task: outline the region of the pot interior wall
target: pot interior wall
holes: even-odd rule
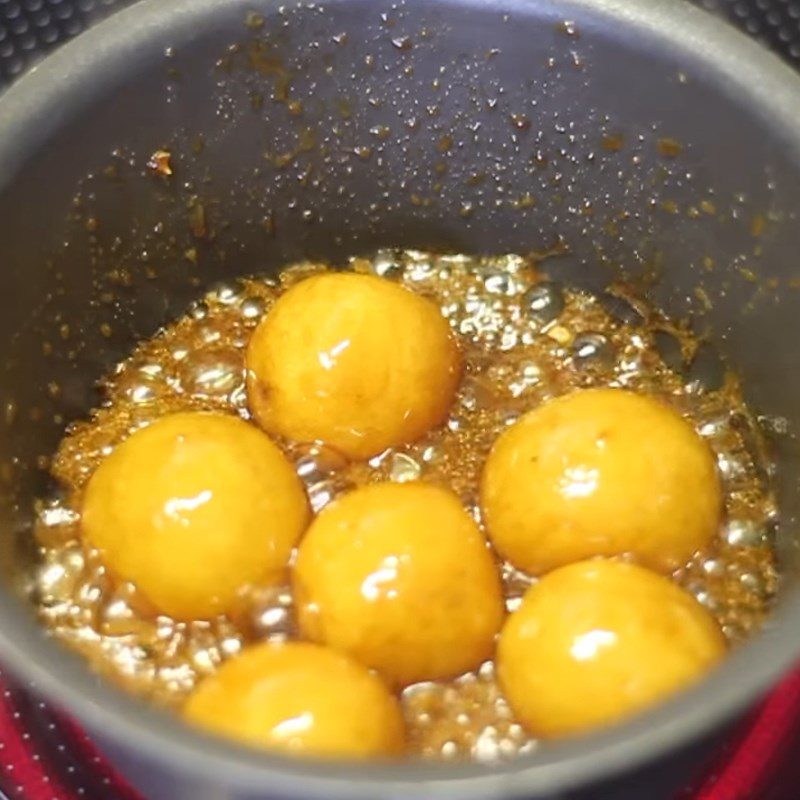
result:
[[[622,276],[641,282],[669,310],[713,337],[731,365],[741,372],[755,408],[794,431],[800,421],[800,379],[792,349],[800,318],[795,258],[800,249],[800,161],[781,125],[765,116],[727,75],[702,60],[690,41],[680,53],[647,28],[625,27],[573,4],[538,2],[496,4],[413,0],[396,5],[355,0],[280,12],[275,5],[228,2],[207,13],[203,24],[153,32],[147,45],[108,55],[108,67],[77,86],[67,77],[54,105],[16,141],[0,143],[3,292],[0,298],[0,473],[3,513],[2,564],[5,577],[24,589],[20,565],[31,561],[31,500],[49,490],[45,460],[66,425],[98,401],[94,383],[140,336],[151,334],[215,281],[268,271],[299,258],[340,259],[381,245],[486,252],[545,251],[561,240],[570,252],[544,261],[544,269],[561,280],[599,288]],[[797,493],[793,436],[778,437],[783,480],[781,541],[787,573],[793,572]],[[172,177],[157,176],[146,165],[160,147],[171,151]]]

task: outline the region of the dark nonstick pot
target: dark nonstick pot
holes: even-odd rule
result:
[[[86,725],[119,768],[152,800],[466,798],[667,797],[699,757],[696,749],[759,697],[800,654],[798,475],[795,435],[800,423],[800,372],[795,344],[800,334],[800,224],[800,82],[789,70],[753,43],[678,0],[437,0],[343,0],[283,6],[266,0],[146,0],[99,25],[34,69],[0,99],[0,256],[3,290],[0,300],[0,569],[0,658]],[[253,753],[207,738],[115,691],[40,631],[27,600],[34,550],[31,537],[33,499],[52,491],[45,464],[65,425],[96,403],[95,380],[140,337],[152,333],[213,282],[271,270],[297,258],[340,258],[383,245],[488,252],[546,251],[561,241],[569,250],[542,264],[555,279],[597,288],[623,276],[646,288],[656,301],[717,341],[723,356],[744,378],[750,400],[774,433],[781,515],[775,533],[784,579],[775,615],[764,631],[700,686],[629,724],[540,750],[503,766],[329,766]],[[159,147],[172,152],[172,177],[155,175],[146,162]],[[693,378],[713,380],[715,356],[707,353]]]

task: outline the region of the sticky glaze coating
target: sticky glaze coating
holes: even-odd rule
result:
[[[367,458],[391,446],[412,442],[443,421],[451,405],[460,375],[461,357],[449,327],[435,304],[389,281],[368,275],[330,273],[305,279],[280,298],[254,333],[247,351],[249,405],[257,422],[267,431],[300,442],[322,441],[352,458]]]
[[[347,656],[310,643],[258,644],[228,662],[213,676],[208,678],[197,688],[184,707],[184,716],[190,722],[209,731],[255,747],[288,751],[294,755],[357,760],[400,755],[403,751],[405,737],[403,720],[398,701],[376,676]]]
[[[253,583],[280,580],[292,549],[309,519],[307,500],[291,465],[264,433],[234,416],[198,412],[167,415],[133,434],[102,462],[88,484],[83,507],[83,531],[87,542],[99,550],[102,560],[118,578],[131,581],[159,611],[180,619],[202,619],[231,609],[242,589]]]
[[[547,575],[527,592],[519,609],[509,617],[500,637],[497,659],[501,684],[514,712],[533,735],[543,738],[564,737],[610,724],[649,707],[702,678],[725,653],[725,640],[715,621],[695,599],[667,579],[636,565],[604,560],[592,560],[565,566]]]
[[[302,634],[350,653],[363,663],[379,671],[391,684],[403,686],[419,681],[452,677],[475,667],[492,655],[495,636],[503,619],[503,599],[498,568],[479,529],[454,494],[444,489],[422,483],[395,484],[387,483],[359,489],[334,502],[317,517],[299,547],[293,580]]]
[[[489,534],[497,550],[517,568],[536,575],[587,557],[629,554],[643,564],[666,573],[684,565],[693,554],[706,548],[718,530],[722,505],[721,488],[711,450],[680,415],[660,401],[622,389],[604,388],[576,392],[551,401],[525,415],[496,441],[484,468],[481,487],[481,504]]]
[[[713,451],[724,490],[725,509],[722,524],[710,547],[670,575],[710,611],[731,643],[741,642],[759,629],[772,606],[778,581],[770,530],[777,508],[765,478],[771,468],[757,421],[744,402],[736,376],[728,375],[723,384],[688,382],[680,361],[696,351],[697,339],[643,299],[620,285],[612,297],[558,284],[548,273],[550,261],[537,257],[440,255],[416,251],[382,251],[349,262],[354,273],[383,275],[435,303],[455,333],[464,361],[463,376],[445,422],[413,443],[396,446],[367,461],[349,460],[330,447],[275,440],[303,483],[315,514],[348,492],[376,482],[421,480],[450,488],[485,531],[477,500],[481,472],[493,444],[519,417],[556,397],[589,387],[622,386],[660,400],[679,412]],[[298,641],[297,604],[291,585],[252,587],[235,610],[207,620],[182,620],[155,613],[136,587],[109,574],[94,548],[86,545],[80,512],[87,481],[112,452],[144,426],[177,411],[218,410],[253,423],[246,399],[244,357],[254,330],[280,297],[310,276],[331,272],[324,264],[292,264],[278,274],[219,286],[199,297],[186,314],[146,341],[104,377],[104,402],[87,420],[70,425],[52,465],[63,489],[39,503],[36,535],[42,554],[35,576],[35,600],[41,620],[55,638],[78,650],[99,672],[138,697],[177,711],[196,686],[242,652],[263,642]],[[408,756],[439,761],[470,760],[491,765],[534,751],[540,742],[524,728],[499,687],[494,653],[477,667],[455,677],[412,684],[398,694],[406,723]],[[504,561],[500,566],[507,611],[516,610],[533,579]],[[664,336],[674,344],[672,354],[661,349]]]

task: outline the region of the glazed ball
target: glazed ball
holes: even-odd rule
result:
[[[613,723],[643,710],[700,679],[724,656],[725,644],[721,631],[706,610],[691,596],[668,579],[639,566],[606,560],[591,560],[560,568],[544,577],[526,593],[520,608],[508,618],[500,637],[497,659],[500,683],[515,714],[534,736],[546,738],[569,736]]]
[[[596,389],[575,392],[548,402],[527,414],[499,437],[492,449],[482,474],[481,503],[490,537],[499,553],[519,569],[535,575],[590,556],[630,554],[643,564],[662,572],[672,571],[708,545],[718,527],[723,497],[712,451],[678,413],[656,399],[619,389]]]
[[[268,432],[301,442],[320,441],[355,459],[370,457],[391,446],[413,441],[445,420],[460,377],[461,359],[454,337],[436,304],[383,278],[355,273],[330,273],[305,279],[280,298],[254,332],[247,353],[249,403],[256,420]]]
[[[311,643],[265,644],[252,647],[223,665],[217,673],[203,681],[190,697],[184,708],[185,719],[209,731],[255,747],[287,751],[296,755],[332,758],[367,759],[400,754],[404,748],[404,724],[399,704],[379,678],[347,656]]]
[[[491,656],[504,611],[498,568],[479,529],[452,492],[424,483],[393,484],[386,483],[359,488],[326,507],[315,520],[300,545],[293,578],[301,631],[307,638],[349,653],[362,663],[379,671],[394,686],[454,676],[473,668]]]
[[[160,612],[179,619],[206,618],[230,610],[243,586],[270,580],[285,570],[291,550],[307,524],[310,515],[302,486],[289,462],[263,432],[238,418],[216,413],[189,412],[165,416],[134,433],[106,458],[89,481],[83,504],[82,523],[86,542],[98,549],[105,564],[117,577],[133,582]]]

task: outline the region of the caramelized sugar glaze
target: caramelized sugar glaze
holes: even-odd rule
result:
[[[720,370],[702,373],[707,344],[621,286],[596,295],[551,282],[532,259],[516,256],[480,257],[382,250],[370,258],[353,258],[346,268],[387,278],[435,301],[457,337],[464,357],[463,376],[446,422],[407,446],[389,448],[366,461],[349,461],[332,448],[277,440],[304,484],[314,514],[348,489],[380,481],[409,482],[420,478],[450,488],[481,525],[478,498],[481,471],[493,442],[521,415],[548,400],[583,387],[623,387],[660,398],[677,410],[713,450],[725,495],[721,527],[710,548],[675,571],[671,577],[709,609],[731,644],[746,638],[761,625],[776,590],[777,575],[770,533],[777,512],[767,479],[770,468],[757,422],[744,403],[736,377]],[[277,586],[248,588],[233,612],[210,620],[186,622],[159,615],[132,585],[112,581],[95,552],[85,546],[81,533],[81,506],[86,483],[101,461],[132,432],[176,411],[219,410],[250,420],[244,370],[245,349],[256,326],[279,296],[302,279],[330,270],[326,265],[304,263],[287,268],[276,278],[254,278],[214,289],[196,302],[188,313],[139,346],[103,380],[105,403],[86,421],[71,425],[52,464],[64,491],[40,504],[37,529],[42,559],[36,582],[39,616],[56,637],[82,652],[100,671],[128,690],[168,707],[179,707],[198,681],[252,642],[294,640],[298,635],[288,574]],[[402,690],[409,753],[427,758],[490,761],[511,757],[538,745],[515,718],[496,681],[493,661],[452,680],[417,683]],[[533,579],[507,564],[501,564],[506,609],[515,610]]]

